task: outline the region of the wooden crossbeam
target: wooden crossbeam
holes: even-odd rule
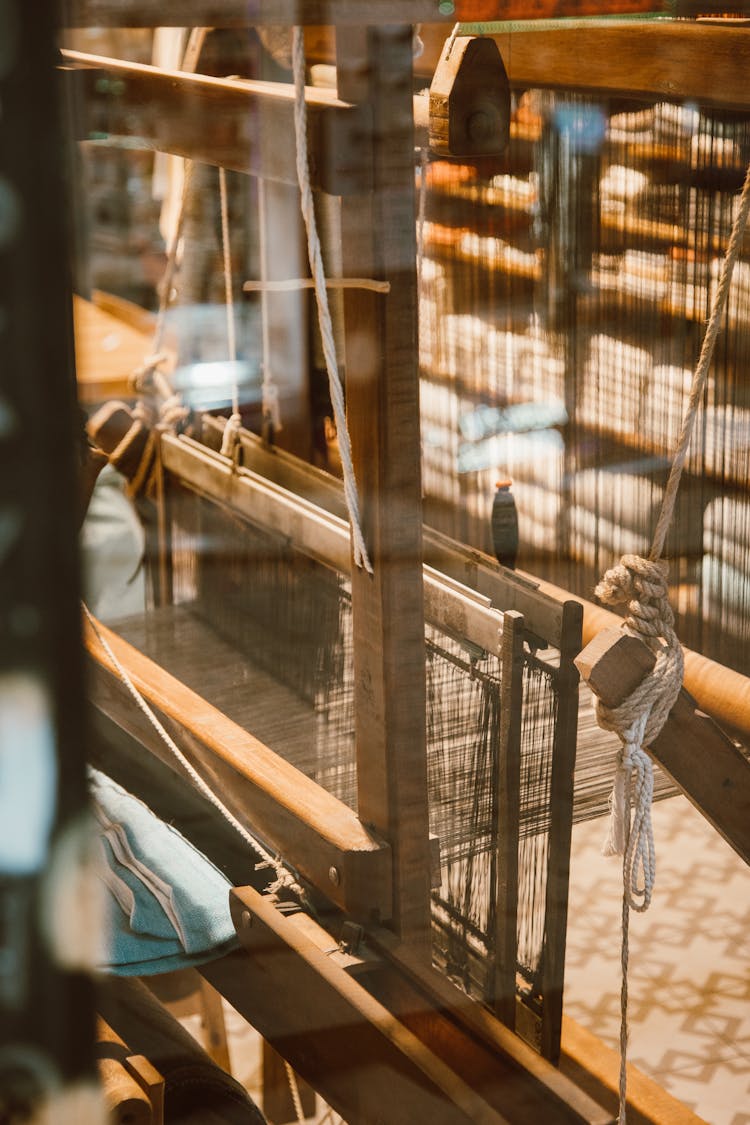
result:
[[[316,0],[255,0],[251,5],[245,0],[65,0],[63,22],[66,27],[144,27],[171,26],[182,27],[243,28],[266,25],[289,26],[294,24],[311,25],[361,24],[366,25],[407,22],[420,23],[446,19],[438,0],[412,0],[406,5],[400,0]]]
[[[297,185],[295,145],[278,141],[294,136],[294,89],[291,84],[205,76],[67,50],[61,52],[69,81],[79,83],[75,104],[81,107],[82,118],[77,124],[79,139],[131,138],[133,145],[153,149],[290,184]],[[371,182],[370,133],[366,111],[340,100],[330,89],[307,88],[306,97],[312,185],[336,195],[367,191]]]
[[[311,883],[324,890],[328,898],[356,916],[370,918],[374,912],[387,919],[391,911],[390,848],[360,823],[355,813],[156,664],[101,625],[100,630],[131,679],[191,763],[213,788],[223,793],[224,802],[241,823],[279,853]],[[181,776],[184,772],[142,711],[136,706],[118,671],[89,626],[84,637],[89,658],[90,697],[97,707]],[[337,872],[335,883],[330,876],[332,868]]]

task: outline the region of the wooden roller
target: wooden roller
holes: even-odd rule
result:
[[[100,1017],[97,1021],[97,1065],[110,1125],[154,1125],[151,1101],[148,1095],[128,1070],[124,1061],[128,1053],[127,1047],[111,1028]]]

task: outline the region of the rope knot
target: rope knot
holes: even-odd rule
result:
[[[233,457],[234,452],[242,426],[242,418],[240,413],[233,412],[228,419],[223,433],[221,451],[221,455],[229,457]]]
[[[608,708],[598,701],[596,710],[599,725],[616,733],[622,744],[610,803],[611,813],[608,836],[603,849],[606,855],[625,855],[625,892],[628,903],[635,910],[646,910],[650,901],[655,869],[655,861],[650,808],[653,789],[653,770],[651,761],[643,748],[659,734],[680,691],[683,672],[683,653],[673,628],[674,618],[668,599],[667,564],[626,554],[617,566],[606,572],[595,593],[606,604],[627,604],[628,613],[622,628],[645,641],[656,655],[655,668],[618,707]],[[634,808],[632,828],[630,824],[631,801]]]

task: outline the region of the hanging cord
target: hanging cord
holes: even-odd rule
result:
[[[84,614],[95,636],[138,708],[144,715],[164,744],[200,792],[260,858],[256,871],[266,867],[274,869],[277,879],[267,890],[271,893],[284,889],[294,894],[304,906],[312,910],[306,892],[292,872],[280,862],[279,858],[274,856],[242,825],[205,781],[181,751],[135,685],[109,643],[100,630],[97,621],[84,602],[81,603]]]
[[[296,1074],[290,1064],[284,1059],[285,1071],[294,1107],[298,1122],[306,1122],[306,1117],[303,1107]]]
[[[622,628],[644,640],[657,656],[653,671],[619,707],[609,709],[597,700],[596,710],[599,726],[616,732],[622,744],[611,800],[611,818],[604,854],[623,854],[621,1029],[620,1034],[619,1125],[626,1124],[628,1019],[629,911],[645,912],[650,905],[655,878],[655,852],[651,816],[653,766],[643,747],[650,744],[661,730],[680,691],[683,674],[683,652],[674,630],[674,616],[668,601],[667,566],[660,558],[674,513],[677,494],[713,354],[724,316],[734,267],[739,255],[750,212],[750,164],[745,175],[740,202],[710,314],[648,559],[625,554],[619,565],[606,572],[595,593],[605,605],[627,604],[628,612]]]
[[[226,456],[231,456],[237,441],[242,422],[239,405],[239,392],[236,359],[237,358],[231,260],[226,172],[224,167],[219,167],[219,176],[223,267],[227,327],[228,355],[232,365],[232,413],[225,427],[222,440],[221,453]]]
[[[162,399],[159,413],[161,422],[173,427],[185,421],[190,412],[179,395],[174,392],[167,378],[160,369],[167,356],[164,350],[164,338],[167,314],[171,303],[188,202],[192,191],[193,161],[186,158],[183,162],[183,181],[180,202],[164,273],[159,290],[159,304],[150,354],[133,377],[134,388],[141,394],[146,390],[155,389]],[[186,73],[194,73],[209,29],[201,27],[191,29],[182,62],[181,70]],[[145,420],[146,411],[140,401],[133,412],[141,421]]]
[[[293,29],[293,65],[295,92],[295,125],[297,173],[301,196],[301,207],[307,233],[309,263],[314,282],[319,323],[342,465],[345,497],[351,525],[354,563],[372,573],[373,569],[367,551],[361,526],[357,486],[346,419],[343,388],[339,374],[331,316],[328,301],[320,241],[318,236],[309,171],[307,143],[307,120],[305,96],[305,60],[303,30],[296,25]]]

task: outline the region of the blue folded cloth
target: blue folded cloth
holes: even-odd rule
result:
[[[109,957],[103,968],[121,975],[150,975],[207,962],[237,945],[229,908],[229,882],[222,873],[174,828],[158,818],[147,806],[99,771],[89,769],[90,789],[94,811],[99,825],[102,861],[100,875],[105,886],[109,919]]]

